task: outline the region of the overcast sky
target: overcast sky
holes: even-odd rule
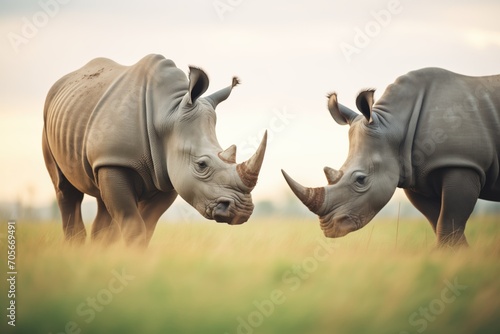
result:
[[[304,185],[317,186],[327,184],[321,169],[326,165],[339,169],[347,155],[347,128],[336,125],[326,109],[326,92],[337,91],[340,102],[353,108],[357,92],[363,88],[377,88],[376,97],[380,97],[386,87],[400,75],[422,67],[437,66],[468,75],[500,74],[500,1],[472,1],[348,0],[336,1],[320,0],[297,1],[229,0],[163,1],[5,0],[0,3],[0,173],[2,181],[0,201],[11,201],[19,198],[26,202],[47,203],[53,200],[54,192],[44,165],[41,151],[42,113],[46,93],[56,80],[96,57],[107,57],[126,65],[131,65],[147,54],[158,53],[173,60],[186,73],[188,65],[199,66],[207,72],[211,81],[208,93],[229,85],[232,76],[238,75],[242,82],[227,101],[219,105],[217,131],[219,141],[224,148],[234,144],[238,146],[238,162],[248,158],[264,130],[268,128],[270,140],[260,179],[253,195],[257,199],[279,199],[290,193],[281,175],[281,167]]]

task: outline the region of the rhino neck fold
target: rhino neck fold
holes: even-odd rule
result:
[[[424,91],[420,91],[414,105],[407,123],[403,138],[399,150],[399,155],[400,173],[398,185],[399,188],[408,188],[414,185],[414,179],[413,166],[412,153],[422,107]]]
[[[415,164],[412,155],[416,138],[418,134],[418,127],[421,114],[421,110],[425,104],[425,100],[426,92],[428,88],[420,76],[410,72],[409,74],[399,77],[394,83],[389,86],[381,97],[372,108],[374,112],[381,120],[382,131],[393,147],[399,163],[399,181],[397,186],[401,188],[407,188],[414,186],[414,170]]]

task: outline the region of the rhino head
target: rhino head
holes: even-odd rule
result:
[[[188,92],[184,95],[176,113],[167,143],[167,167],[170,180],[176,192],[206,218],[230,224],[241,224],[247,221],[252,213],[254,208],[250,192],[255,187],[266,149],[267,136],[266,132],[255,154],[248,161],[236,164],[236,148],[235,144],[224,150],[219,145],[215,132],[216,120],[215,107],[221,102],[228,98],[234,86],[240,82],[234,77],[231,85],[208,96],[200,97],[208,88],[209,81],[207,76],[201,69],[190,67]]]
[[[385,120],[372,110],[374,90],[360,92],[356,100],[356,104],[362,115],[357,113],[342,105],[337,103],[337,97],[335,93],[328,95],[328,108],[334,120],[341,125],[349,124],[349,151],[347,159],[339,171],[325,166],[324,171],[328,182],[327,186],[315,188],[304,187],[292,179],[286,172],[282,171],[288,184],[296,196],[313,212],[319,216],[321,227],[326,237],[341,237],[364,226],[382,209],[392,196],[398,184],[399,178],[398,147],[391,136],[387,135],[389,126]]]

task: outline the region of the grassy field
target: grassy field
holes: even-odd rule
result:
[[[83,247],[69,247],[62,242],[61,224],[17,222],[16,227],[16,327],[9,326],[5,315],[8,301],[6,283],[3,279],[0,301],[2,312],[1,333],[132,333],[136,334],[157,333],[388,333],[500,333],[500,217],[482,217],[470,221],[467,230],[470,249],[438,251],[433,250],[435,238],[428,224],[422,218],[413,221],[376,220],[360,231],[339,239],[324,239],[316,220],[253,220],[242,226],[229,226],[206,221],[198,223],[160,223],[148,250],[139,252],[119,247],[101,249],[88,244]],[[7,226],[5,222],[0,224],[2,268],[6,276],[6,248]]]

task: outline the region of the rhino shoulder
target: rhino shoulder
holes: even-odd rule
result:
[[[133,68],[140,69],[152,73],[157,72],[159,69],[178,70],[175,63],[171,59],[166,59],[163,55],[155,54],[149,54],[138,61],[138,62],[131,66]]]
[[[405,84],[411,82],[414,84],[428,84],[455,76],[459,74],[440,68],[436,67],[428,67],[424,68],[408,72],[408,73],[397,78],[395,84]]]
[[[175,63],[171,60],[170,59],[166,59],[163,55],[157,54],[150,54],[145,56],[136,63],[137,65],[144,64],[149,64],[154,65],[160,63],[161,63],[166,66],[176,67]]]
[[[120,65],[114,61],[108,58],[103,57],[99,57],[91,60],[80,69],[80,70],[89,68],[88,69],[96,67],[109,67],[122,66]]]

